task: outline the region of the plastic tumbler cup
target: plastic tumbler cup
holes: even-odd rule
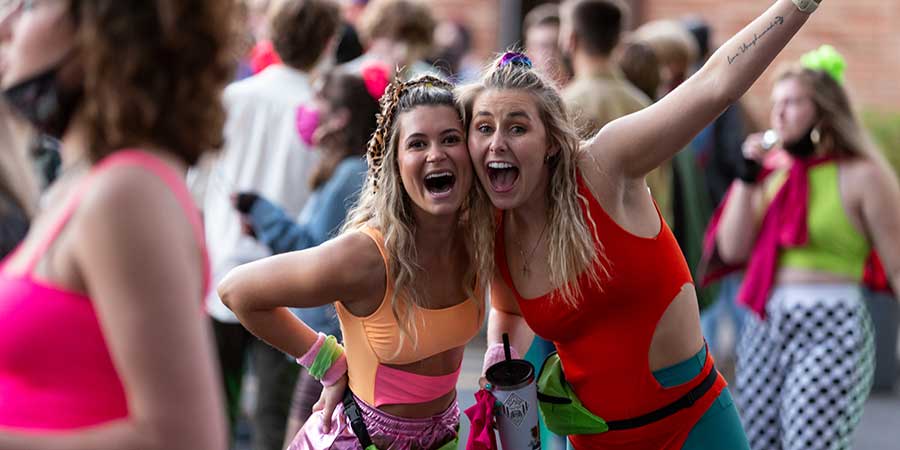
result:
[[[518,359],[507,359],[499,362],[490,367],[486,373],[486,379],[494,387],[492,392],[498,403],[496,410],[501,445],[504,450],[541,450],[535,370],[532,364],[524,360]]]

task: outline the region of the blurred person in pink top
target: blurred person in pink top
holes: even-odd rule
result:
[[[3,3],[0,31],[3,54],[2,90],[8,104],[37,130],[62,140],[64,172],[48,192],[24,242],[0,266],[0,449],[181,450],[222,450],[227,446],[222,398],[217,387],[210,334],[203,316],[202,301],[209,284],[208,266],[199,215],[182,180],[187,168],[206,152],[221,145],[225,115],[221,100],[222,88],[232,74],[230,43],[233,23],[231,3],[214,0],[124,2],[113,0],[18,0]]]

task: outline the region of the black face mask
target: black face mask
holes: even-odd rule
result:
[[[58,76],[61,71],[61,63],[22,81],[4,90],[3,94],[8,104],[35,127],[40,132],[59,139],[63,136],[81,102],[83,91],[80,87],[73,89],[62,86]]]
[[[811,136],[815,127],[811,127],[801,138],[793,142],[784,142],[783,147],[791,156],[798,158],[806,158],[810,157],[815,153],[817,145],[813,141]]]

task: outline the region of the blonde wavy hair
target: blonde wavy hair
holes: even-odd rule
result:
[[[358,202],[350,212],[341,233],[355,232],[368,227],[378,230],[383,235],[388,261],[389,282],[394,290],[390,300],[392,313],[400,325],[401,341],[398,352],[402,349],[405,337],[411,339],[414,347],[417,343],[416,328],[411,325],[416,318],[416,308],[426,306],[419,284],[424,277],[423,268],[419,265],[415,239],[416,227],[412,203],[402,183],[397,158],[400,132],[399,115],[413,112],[418,106],[447,106],[459,112],[451,83],[432,76],[423,76],[407,82],[397,80],[390,84],[381,99],[381,112],[378,116],[378,126],[368,144],[367,158],[369,163],[369,172]],[[479,183],[475,181],[460,211],[459,227],[471,262],[462,281],[462,290],[479,304],[481,318],[484,313],[484,293],[492,275],[493,241],[492,213],[489,201]]]
[[[549,266],[551,283],[557,287],[552,296],[575,308],[581,296],[579,277],[584,277],[590,283],[602,288],[601,275],[607,276],[606,261],[596,225],[589,215],[583,214],[582,208],[589,208],[589,200],[578,192],[577,167],[583,152],[580,141],[570,116],[555,86],[541,74],[532,68],[531,62],[523,55],[508,62],[508,53],[494,61],[486,70],[478,83],[460,88],[458,96],[462,105],[465,124],[468,129],[471,124],[474,103],[480,94],[489,90],[516,90],[531,94],[547,134],[548,148],[558,148],[559,152],[549,160],[548,219]]]

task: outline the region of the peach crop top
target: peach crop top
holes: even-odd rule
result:
[[[478,332],[482,324],[484,310],[478,302],[470,298],[456,305],[440,309],[415,308],[416,318],[413,323],[418,341],[415,347],[407,337],[401,344],[400,327],[392,313],[391,300],[393,293],[392,284],[388,281],[382,301],[375,313],[365,317],[358,317],[349,312],[340,302],[336,302],[336,310],[341,324],[348,367],[349,385],[354,394],[365,402],[376,407],[388,404],[409,404],[424,403],[441,397],[454,389],[462,366],[452,373],[441,376],[420,375],[385,366],[410,364],[467,344]],[[388,280],[392,279],[388,266],[388,260],[383,237],[380,231],[370,228],[360,230],[375,242],[384,261]]]

